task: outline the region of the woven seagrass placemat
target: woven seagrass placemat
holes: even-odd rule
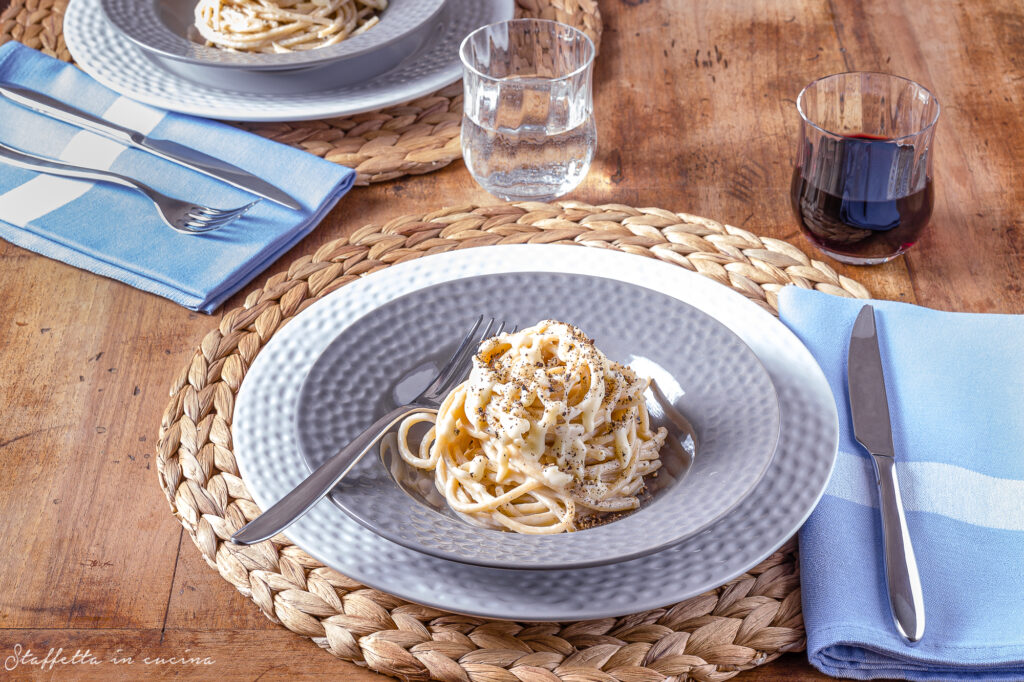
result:
[[[239,474],[232,448],[231,424],[235,396],[253,360],[275,332],[315,301],[359,277],[400,262],[454,249],[497,244],[554,243],[613,249],[666,261],[710,277],[774,313],[779,288],[790,283],[846,296],[868,298],[867,289],[787,243],[696,216],[652,208],[560,202],[451,207],[424,214],[400,216],[383,225],[366,225],[347,238],[335,239],[271,277],[204,337],[190,362],[175,377],[160,429],[157,459],[159,480],[173,511],[211,566],[258,606],[269,619],[311,639],[332,654],[398,678],[456,681],[532,682],[561,680],[658,681],[667,678],[719,681],[804,647],[796,543],[792,541],[747,573],[721,587],[681,603],[624,617],[572,623],[517,623],[460,616],[409,603],[361,585],[324,566],[282,536],[247,548],[226,542],[232,533],[260,513]]]
[[[361,185],[393,179],[407,175],[428,173],[446,166],[461,156],[459,135],[462,115],[462,83],[458,82],[433,94],[404,104],[354,116],[292,123],[241,123],[237,125],[268,138],[297,147],[355,170],[357,174],[356,184]],[[69,0],[12,0],[0,16],[0,45],[13,39],[65,61],[72,61],[62,35],[63,17]],[[517,0],[517,15],[553,19],[582,29],[599,45],[602,23],[596,0]]]

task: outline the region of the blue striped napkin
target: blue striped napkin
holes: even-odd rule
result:
[[[102,86],[76,68],[12,41],[0,47],[0,79],[42,92],[105,119],[159,138],[169,139],[232,163],[280,187],[302,204],[304,210],[294,211],[264,199],[241,219],[216,232],[201,236],[177,234],[162,223],[150,201],[135,191],[109,184],[59,178],[0,164],[0,237],[21,247],[168,298],[190,309],[211,312],[312,230],[351,186],[356,173],[301,151],[221,123],[167,112],[134,102]],[[52,119],[0,98],[0,142],[26,151],[132,176],[171,196],[219,208],[242,206],[257,197],[197,172]]]
[[[894,630],[885,585],[878,497],[872,461],[852,436],[846,378],[848,338],[864,301],[839,298],[790,286],[780,291],[780,316],[814,354],[831,385],[841,419],[838,462],[824,497],[799,534],[803,607],[810,663],[829,675],[861,679],[888,677],[916,680],[1024,680],[1024,343],[1024,316],[941,312],[901,303],[873,301],[892,421],[898,476],[923,588],[927,630],[918,645],[907,646]]]

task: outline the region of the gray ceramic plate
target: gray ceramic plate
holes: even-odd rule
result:
[[[705,528],[738,504],[759,481],[774,454],[779,428],[779,412],[774,388],[764,367],[738,337],[713,318],[671,296],[613,279],[576,274],[520,272],[466,278],[425,287],[381,306],[342,331],[313,366],[299,396],[296,429],[304,458],[312,471],[384,413],[416,396],[452,353],[458,341],[480,313],[523,328],[546,318],[570,322],[586,332],[612,360],[633,366],[641,375],[652,376],[697,430],[700,448],[691,466],[683,446],[662,448],[663,470],[646,480],[650,493],[640,510],[612,522],[569,534],[531,536],[473,526],[450,510],[433,485],[433,473],[413,469],[397,456],[384,463],[377,451],[364,458],[333,492],[330,498],[363,526],[405,547],[446,559],[496,568],[548,569],[592,566],[622,561],[655,552]]]
[[[838,416],[829,386],[816,362],[796,336],[770,314],[736,292],[696,273],[648,258],[599,249],[556,245],[515,245],[465,249],[412,260],[366,276],[323,298],[288,322],[260,352],[247,373],[236,400],[232,426],[233,451],[247,489],[258,507],[266,509],[302,481],[309,471],[300,451],[295,428],[299,392],[312,366],[342,330],[389,301],[434,284],[476,275],[525,271],[576,273],[615,279],[660,291],[698,308],[726,325],[750,347],[767,369],[777,392],[781,416],[779,444],[765,477],[738,507],[704,530],[660,552],[608,566],[548,571],[522,571],[490,568],[449,561],[404,548],[364,528],[325,498],[285,532],[288,538],[324,564],[370,587],[431,607],[483,617],[530,621],[585,620],[635,613],[682,601],[723,584],[761,562],[797,531],[822,495],[834,465],[838,436]]]
[[[110,22],[126,37],[147,52],[188,64],[256,70],[296,69],[322,65],[384,50],[393,45],[403,45],[403,57],[414,51],[431,27],[431,21],[441,10],[446,0],[390,0],[388,8],[381,14],[379,24],[361,34],[324,48],[278,54],[234,52],[206,46],[193,25],[196,0],[99,0],[102,8]]]
[[[232,70],[230,82],[207,74],[202,80],[169,67],[173,60],[151,58],[110,23],[97,0],[75,0],[69,4],[64,19],[64,35],[69,50],[80,68],[105,86],[132,99],[167,110],[223,120],[244,121],[299,121],[352,115],[407,102],[432,93],[460,79],[463,68],[457,51],[464,36],[480,26],[513,18],[515,5],[514,0],[447,0],[434,29],[422,46],[392,69],[377,76],[354,83],[335,83],[339,73],[326,73],[322,68],[292,72]]]

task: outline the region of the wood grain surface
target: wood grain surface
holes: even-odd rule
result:
[[[884,0],[601,0],[606,27],[596,75],[599,151],[587,181],[568,198],[688,211],[789,241],[810,252],[791,215],[788,194],[797,122],[794,99],[802,86],[816,77],[846,70],[881,70],[915,79],[932,89],[943,104],[935,153],[936,210],[922,241],[907,256],[882,266],[859,268],[834,264],[837,270],[864,283],[874,295],[948,310],[1023,313],[1024,200],[1022,106],[1024,102],[1024,6],[1010,0],[891,3]],[[217,319],[185,310],[168,301],[0,242],[0,538],[0,661],[30,648],[41,659],[49,649],[62,649],[67,662],[0,671],[0,678],[139,679],[172,676],[188,679],[379,679],[376,675],[322,653],[310,641],[273,624],[204,562],[169,512],[153,464],[156,434],[171,378]],[[459,162],[439,172],[353,190],[311,235],[267,271],[267,276],[308,252],[367,223],[443,205],[492,202]],[[791,654],[739,677],[745,680],[823,679],[800,654]],[[264,279],[260,277],[225,305],[233,308]],[[75,653],[88,651],[96,661],[70,662]]]

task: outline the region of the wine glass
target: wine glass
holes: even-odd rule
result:
[[[877,264],[891,260],[916,244],[933,211],[934,193],[932,178],[932,143],[940,109],[936,97],[923,86],[911,80],[882,73],[852,72],[823,77],[807,85],[796,99],[801,121],[797,159],[791,187],[792,206],[804,234],[823,253],[841,262],[853,264]]]

